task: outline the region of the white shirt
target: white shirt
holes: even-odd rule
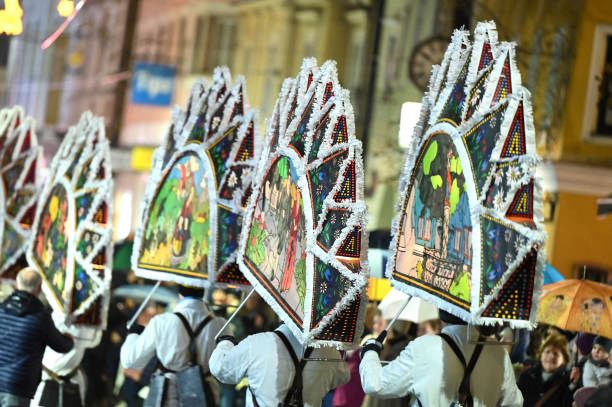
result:
[[[80,366],[82,360],[88,343],[79,339],[75,338],[73,347],[69,352],[63,353],[59,353],[48,347],[45,350],[43,358],[42,365],[50,370],[55,374],[59,376],[67,376]],[[82,403],[84,404],[86,388],[84,376],[80,368],[69,381],[78,385]],[[38,386],[37,390],[31,403],[31,406],[38,406],[45,385],[43,381],[51,379],[47,371],[43,369],[41,381]]]
[[[123,367],[133,369],[143,369],[155,355],[165,368],[176,371],[181,371],[188,367],[190,359],[189,346],[190,340],[189,335],[179,317],[171,313],[165,313],[152,318],[142,334],[129,334],[126,339],[121,349],[120,358]],[[205,373],[209,371],[208,362],[215,345],[214,338],[226,321],[221,318],[213,318],[204,328],[196,340],[198,363]],[[210,313],[203,301],[184,297],[176,306],[174,312],[180,312],[186,319],[194,331],[199,323]],[[223,334],[230,334],[229,327]]]
[[[423,406],[448,406],[457,399],[457,394],[464,371],[463,366],[451,348],[437,335],[425,335],[410,342],[397,358],[386,366],[382,367],[377,353],[373,351],[366,352],[360,365],[361,382],[365,393],[383,398],[397,398],[410,394],[416,396]],[[471,393],[474,399],[474,407],[505,406],[523,406],[523,397],[517,386],[509,356],[502,346],[485,345],[471,375]],[[468,341],[468,326],[454,325],[443,328],[442,332],[450,336],[462,351],[466,362],[469,361],[475,346]],[[470,336],[474,338],[479,334],[474,332]],[[412,406],[419,406],[415,399]]]
[[[289,353],[280,338],[274,332],[267,332],[249,336],[235,346],[229,341],[220,342],[210,358],[210,367],[212,375],[222,382],[229,384],[235,384],[241,381],[243,377],[247,378],[259,406],[275,406],[284,399],[293,382],[295,374],[295,368]],[[310,361],[305,364],[303,375],[303,400],[305,406],[320,406],[323,398],[329,391],[347,382],[350,378],[349,366],[344,362],[322,362]],[[330,348],[316,348],[309,357],[316,358],[340,359],[341,355],[337,350]],[[304,348],[291,333],[287,326],[281,325],[277,330],[281,331],[289,340],[298,358],[303,354]],[[246,401],[246,407],[253,406],[251,393],[247,390]]]

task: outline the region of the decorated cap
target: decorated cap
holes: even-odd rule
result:
[[[36,212],[27,252],[28,263],[41,274],[43,281],[42,290],[55,315],[55,321],[71,327],[70,333],[81,338],[85,346],[96,346],[106,325],[112,276],[112,219],[113,185],[109,143],[105,135],[104,119],[86,111],[81,116],[77,125],[70,127],[52,161]]]
[[[136,274],[141,277],[203,287],[211,285],[248,287],[248,282],[239,270],[236,261],[238,243],[244,211],[251,194],[251,180],[259,155],[259,138],[257,134],[257,111],[248,107],[244,77],[238,77],[233,83],[228,67],[217,67],[214,72],[212,83],[198,82],[192,87],[190,98],[185,110],[175,109],[164,143],[155,150],[152,172],[141,207],[141,223],[135,234],[132,264]]]
[[[369,272],[365,258],[368,243],[365,234],[366,208],[364,198],[364,181],[361,144],[355,135],[353,112],[348,91],[340,87],[335,61],[328,61],[318,68],[315,59],[305,59],[297,78],[285,80],[266,130],[264,153],[258,167],[240,241],[239,267],[260,295],[272,308],[300,342],[348,348],[355,347],[360,340],[367,297],[365,293]]]
[[[407,151],[400,181],[401,200],[392,228],[393,239],[386,273],[392,285],[408,294],[418,296],[470,323],[480,325],[506,321],[513,327],[535,327],[544,260],[543,245],[545,234],[542,224],[542,189],[534,171],[539,160],[536,152],[530,93],[521,86],[521,77],[515,62],[515,43],[499,43],[494,22],[484,22],[477,25],[472,43],[468,31],[455,30],[441,65],[433,68],[428,91],[423,99],[419,123],[416,127]]]
[[[16,106],[0,110],[0,164],[2,168],[1,187],[3,192],[0,196],[0,279],[14,282],[16,275],[20,269],[27,265],[26,256],[26,251],[29,238],[33,231],[32,227],[40,192],[40,173],[39,169],[42,153],[42,149],[38,144],[35,132],[36,125],[34,119],[25,115],[22,107]]]

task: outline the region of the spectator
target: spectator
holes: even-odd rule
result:
[[[287,326],[283,324],[277,328],[275,332],[265,332],[249,336],[237,345],[233,337],[220,337],[219,342],[210,359],[211,372],[221,383],[236,384],[246,377],[249,383],[249,389],[246,396],[246,406],[276,406],[284,400],[292,385],[296,372],[291,352],[301,361],[305,348],[295,337]],[[318,362],[312,361],[304,364],[303,377],[302,395],[305,406],[320,406],[323,398],[330,390],[349,381],[349,370],[345,362]],[[311,358],[325,358],[340,359],[340,353],[336,350],[326,347],[313,349]],[[289,342],[290,348],[286,347],[281,335]]]
[[[590,359],[584,364],[583,383],[585,387],[593,387],[609,383],[612,379],[612,369],[608,360],[609,355],[612,348],[612,340],[601,336],[598,336],[594,339]]]
[[[569,356],[567,340],[564,336],[557,334],[553,334],[543,341],[540,350],[539,359],[539,363],[525,371],[519,377],[518,386],[522,393],[525,401],[524,407],[531,407],[535,406],[542,407],[548,406],[553,407],[558,407],[571,406],[573,397],[570,388],[570,379],[566,368],[569,361]]]
[[[333,394],[332,403],[333,407],[344,407],[361,406],[365,396],[360,383],[359,369],[360,355],[359,357],[360,348],[348,351],[347,352],[347,363],[350,373],[350,378],[348,382],[337,387]]]
[[[17,289],[0,306],[0,406],[29,406],[41,378],[42,362],[44,350],[48,346],[57,352],[64,353],[70,351],[73,346],[73,340],[69,337],[62,335],[55,326],[49,313],[45,310],[41,301],[37,298],[41,290],[41,277],[34,269],[24,268],[17,274]]]
[[[584,366],[589,359],[590,352],[591,353],[595,336],[588,333],[578,333],[573,341],[574,359],[575,362],[570,374],[570,379],[576,382],[576,389],[583,387],[582,373],[584,370]]]
[[[608,383],[609,384],[598,386],[597,388],[586,401],[585,407],[609,407],[612,403],[612,382]],[[608,363],[612,364],[612,353],[608,351]]]
[[[50,348],[46,348],[43,358],[43,370],[42,381],[39,385],[34,397],[33,403],[37,406],[55,406],[60,404],[59,401],[60,394],[62,394],[62,401],[61,405],[64,407],[79,407],[85,405],[85,398],[86,390],[85,377],[80,367],[85,351],[87,345],[87,341],[74,339],[74,346],[68,353],[58,353]]]
[[[360,368],[363,389],[365,393],[382,397],[402,397],[409,395],[417,398],[421,406],[447,406],[458,400],[459,389],[465,370],[458,357],[443,337],[436,335],[424,335],[414,340],[400,353],[399,357],[383,368],[378,357],[382,347],[378,340],[370,340],[364,346]],[[475,349],[481,349],[471,376],[471,392],[475,407],[500,405],[507,406],[522,406],[522,395],[516,386],[510,360],[506,352],[500,346],[486,346],[470,344],[468,337],[479,335],[475,328],[471,328],[462,320],[440,309],[440,318],[443,324],[442,334],[447,335],[459,349],[468,363]]]
[[[440,333],[441,329],[441,323],[439,319],[432,320],[428,320],[418,324],[417,332],[416,336],[419,337],[425,335],[436,334]]]
[[[154,316],[145,328],[140,325],[134,325],[131,329],[121,350],[120,359],[124,368],[133,369],[143,369],[155,355],[159,362],[150,381],[163,384],[163,389],[155,389],[151,387],[150,396],[154,395],[156,390],[162,391],[163,406],[177,406],[181,396],[177,388],[176,373],[188,369],[191,357],[189,347],[191,340],[189,333],[178,315],[183,315],[193,332],[202,329],[195,339],[195,343],[197,362],[204,376],[209,376],[206,380],[207,388],[206,395],[209,405],[217,404],[218,400],[218,384],[208,375],[209,369],[208,361],[214,347],[214,337],[224,324],[225,320],[212,316],[203,301],[204,289],[190,287],[181,285],[179,289],[179,301],[173,314],[167,313]]]
[[[406,347],[411,339],[406,333],[409,329],[409,322],[398,320],[388,331],[388,333],[384,347],[380,355],[381,360],[387,361],[391,361],[396,359],[404,348]],[[372,395],[367,395],[364,400],[362,407],[406,407],[410,405],[410,397],[386,398],[382,399]],[[385,321],[385,327],[388,325]]]

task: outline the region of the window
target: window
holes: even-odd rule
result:
[[[425,222],[425,229],[424,240],[430,241],[431,239],[431,238],[432,218],[427,218]]]
[[[462,253],[461,252],[462,247],[461,246],[461,229],[456,229],[454,235],[454,251],[458,254]]]
[[[420,216],[418,218],[417,234],[417,238],[422,239],[424,238],[424,218]]]
[[[470,254],[471,245],[471,241],[472,229],[470,228],[465,228],[464,237],[465,235],[464,242],[464,257],[468,259],[469,259],[471,252]]]
[[[596,26],[590,63],[590,70],[587,87],[587,97],[585,105],[584,118],[582,133],[583,138],[589,141],[607,144],[612,144],[612,25],[608,24],[599,24]]]

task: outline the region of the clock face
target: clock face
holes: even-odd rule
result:
[[[449,44],[448,39],[441,37],[432,37],[416,45],[413,50],[409,63],[409,77],[417,86],[424,93],[427,89],[432,67],[434,65],[439,64],[443,61],[444,54]]]

